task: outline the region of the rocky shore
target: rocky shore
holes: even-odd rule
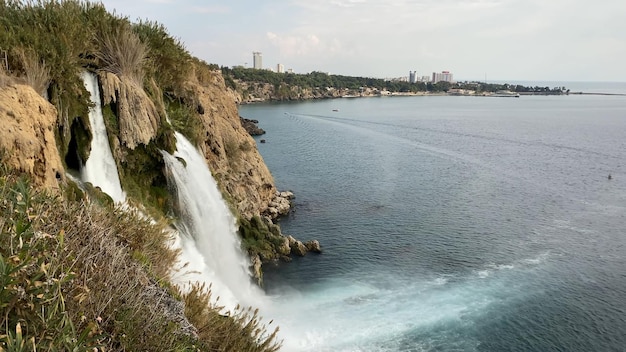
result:
[[[252,136],[257,136],[262,135],[266,133],[265,130],[262,129],[258,127],[258,120],[253,120],[244,118],[240,116],[240,120],[242,125],[247,132]]]

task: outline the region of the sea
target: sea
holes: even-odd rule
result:
[[[324,252],[265,267],[265,292],[279,309],[270,317],[279,322],[284,351],[626,351],[626,96],[566,95],[560,96],[485,97],[435,96],[349,98],[289,103],[268,103],[240,106],[240,116],[257,121],[267,133],[254,139],[280,190],[292,190],[296,196],[293,211],[279,222],[283,232],[303,240],[318,239]],[[626,93],[626,84],[612,84],[610,93]],[[602,92],[601,84],[589,84],[594,92]]]

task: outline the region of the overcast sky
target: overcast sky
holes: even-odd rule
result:
[[[626,0],[331,0],[232,0],[228,1],[192,0],[103,0],[107,9],[127,17],[134,22],[138,19],[156,20],[167,27],[171,35],[180,39],[191,53],[208,62],[225,66],[252,65],[252,51],[262,51],[264,67],[276,68],[278,62],[298,73],[314,71],[382,78],[408,76],[408,70],[416,70],[420,76],[444,70],[452,71],[456,80],[489,80],[566,81],[626,81]]]

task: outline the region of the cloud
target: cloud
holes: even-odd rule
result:
[[[318,36],[314,34],[310,34],[302,36],[294,35],[281,35],[271,32],[267,32],[266,37],[273,46],[279,49],[281,56],[289,58],[309,55],[315,53],[330,49],[331,51],[338,50],[337,46],[340,46],[338,41],[332,41],[329,46],[327,43],[322,42]]]
[[[361,3],[365,3],[367,1],[363,0],[330,0],[330,4],[335,6],[347,8],[351,8]]]
[[[178,2],[171,0],[102,0],[110,8],[116,8],[121,14],[156,20],[167,26],[169,31],[191,45],[192,51],[208,61],[226,65],[242,64],[249,61],[252,51],[262,51],[267,62],[282,62],[300,72],[320,70],[349,74],[389,77],[404,74],[410,69],[417,69],[421,73],[451,69],[457,77],[483,77],[486,71],[492,78],[557,79],[570,75],[573,79],[596,78],[597,72],[607,72],[611,79],[626,80],[626,68],[622,63],[626,46],[626,22],[622,18],[626,10],[626,0],[604,0],[594,3],[583,0],[298,0],[273,0],[253,2],[222,2],[215,0],[186,0]]]
[[[210,14],[223,14],[228,13],[232,10],[227,6],[219,5],[216,5],[212,6],[203,6],[193,7],[192,13]]]

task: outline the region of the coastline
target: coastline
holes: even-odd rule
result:
[[[273,102],[301,101],[316,100],[341,99],[369,98],[388,97],[404,97],[427,96],[453,96],[476,97],[494,97],[517,98],[521,96],[540,96],[573,95],[603,95],[626,96],[626,94],[608,93],[598,93],[576,92],[564,93],[558,94],[554,93],[532,92],[521,92],[495,93],[491,92],[483,93],[466,93],[444,92],[388,92],[387,94],[373,93],[366,93],[355,95],[349,94],[336,96],[332,95],[324,96],[302,96],[295,99],[279,99],[274,97],[260,98],[236,99],[238,105],[244,105],[260,103]]]

